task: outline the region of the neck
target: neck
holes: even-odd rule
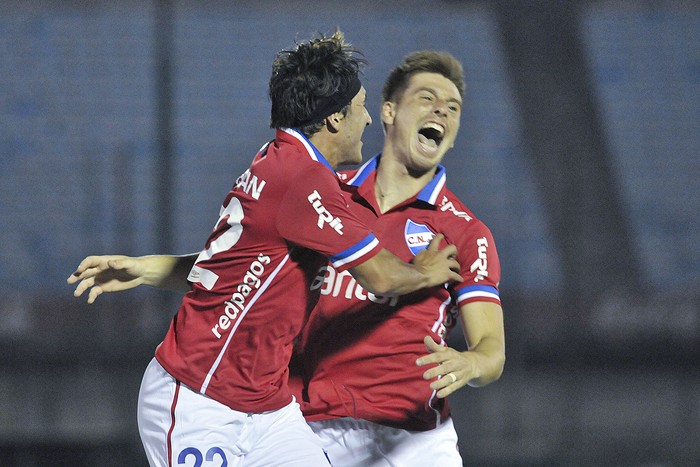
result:
[[[339,164],[339,163],[333,142],[325,135],[323,131],[319,131],[308,138],[311,143],[318,149],[331,166],[336,170]]]
[[[418,174],[412,172],[404,165],[391,156],[388,157],[383,153],[381,157],[381,161],[377,169],[375,184],[375,191],[376,199],[382,213],[386,212],[399,204],[416,195],[420,190],[424,188],[434,175],[434,170]]]

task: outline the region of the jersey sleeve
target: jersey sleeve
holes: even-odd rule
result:
[[[337,180],[327,168],[320,165],[289,182],[286,194],[281,198],[276,223],[277,229],[285,239],[295,244],[318,252],[328,257],[335,269],[342,271],[367,261],[381,250],[381,245],[370,229],[360,222],[350,210]]]
[[[464,279],[455,289],[457,296],[457,303],[460,307],[467,303],[479,301],[485,301],[500,304],[499,286],[501,271],[498,255],[493,237],[489,229],[481,221],[477,221],[472,229],[468,229],[466,233],[456,242],[458,250],[458,258],[461,265],[461,274]]]

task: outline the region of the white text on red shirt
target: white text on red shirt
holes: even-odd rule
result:
[[[333,217],[321,202],[321,197],[317,190],[313,190],[315,191],[308,196],[308,200],[319,215],[318,223],[317,224],[321,230],[326,222],[328,225],[341,235],[343,235],[342,228],[343,228],[342,221],[337,217]]]
[[[340,297],[346,277],[348,280],[345,285],[344,298],[349,299],[355,298],[364,301],[368,300],[380,304],[387,303],[391,306],[395,306],[398,301],[398,297],[379,296],[367,291],[359,285],[348,271],[344,271],[339,273],[333,268],[329,266],[325,266],[319,270],[310,287],[312,291],[319,289],[322,295],[329,295],[333,297]]]
[[[242,282],[237,287],[230,300],[224,301],[224,312],[218,318],[217,322],[211,330],[214,335],[218,338],[222,337],[220,331],[226,331],[237,318],[239,314],[245,307],[246,299],[252,292],[260,287],[261,283],[260,277],[265,273],[265,265],[270,264],[270,257],[259,253],[257,260],[252,262],[244,277]]]

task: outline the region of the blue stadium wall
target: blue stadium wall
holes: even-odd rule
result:
[[[557,337],[567,325],[560,313],[566,293],[561,254],[545,206],[541,182],[533,166],[501,41],[502,33],[490,1],[330,2],[174,2],[166,52],[171,58],[170,114],[163,115],[157,2],[65,2],[5,0],[0,7],[0,348],[0,465],[139,465],[143,460],[135,428],[135,400],[140,377],[175,308],[176,298],[152,291],[136,291],[121,297],[106,296],[90,308],[74,298],[64,280],[86,254],[199,251],[216,219],[222,198],[260,146],[274,134],[268,127],[269,103],[266,93],[271,61],[277,50],[339,26],[369,61],[364,74],[373,124],[365,132],[366,158],[381,149],[379,98],[383,79],[405,54],[418,49],[448,50],[463,62],[468,80],[459,138],[445,160],[450,188],[493,230],[503,267],[502,291],[509,343],[507,370],[500,382],[483,389],[466,389],[452,398],[462,453],[468,465],[642,465],[686,465],[700,462],[700,406],[698,362],[700,307],[700,6],[690,1],[594,1],[577,3],[578,28],[605,141],[646,288],[643,299],[628,296],[623,282],[595,292],[582,332],[592,345],[603,342],[610,357],[549,359],[571,351]],[[162,118],[169,117],[172,173],[162,172]],[[660,353],[656,361],[643,363],[634,354]],[[162,200],[163,180],[171,196]]]

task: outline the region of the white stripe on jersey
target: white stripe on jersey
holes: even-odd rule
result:
[[[235,332],[247,313],[260,296],[262,295],[279,272],[289,259],[290,255],[288,253],[270,275],[251,299],[242,312],[240,317],[235,324],[228,336],[221,350],[214,363],[210,369],[200,389],[201,394],[205,394],[207,388],[214,373],[217,369],[226,351]]]
[[[444,320],[445,310],[447,306],[451,303],[453,297],[448,296],[446,300],[442,302],[439,308],[439,318],[435,322],[431,328],[432,332],[437,332]],[[442,422],[441,413],[439,409],[435,408],[432,404],[437,394],[437,390],[433,390],[431,395],[428,401],[428,405],[433,412],[436,418],[436,425],[439,426]],[[441,345],[445,343],[444,339],[441,335]]]
[[[437,396],[438,389],[432,391],[431,395],[428,401],[428,405],[432,411],[435,416],[436,424],[439,427],[442,423],[441,411],[433,406],[432,404]],[[446,345],[446,341],[441,338],[440,345]],[[438,376],[439,380],[442,376]]]
[[[428,404],[428,405],[433,412],[435,416],[437,426],[440,426],[442,422],[441,414],[440,410],[434,407],[433,408],[432,402],[434,401],[437,394],[437,390],[433,390],[429,399]]]
[[[313,149],[310,145],[306,138],[302,137],[300,133],[293,129],[285,128],[281,128],[281,130],[290,135],[296,139],[303,144],[311,158],[316,161],[319,162]]]
[[[429,202],[434,205],[438,202],[437,201],[438,196],[445,185],[446,183],[446,177],[443,171],[440,178],[429,199]]]
[[[439,314],[438,318],[435,322],[431,328],[432,332],[437,332],[440,326],[443,322],[445,313],[444,314],[445,309],[452,299],[452,297],[448,296],[448,298],[440,305],[439,310]]]
[[[477,291],[467,292],[459,295],[458,299],[461,301],[462,300],[478,297],[490,298],[498,300],[500,303],[500,298],[498,294],[479,290]]]
[[[338,268],[346,264],[351,262],[364,255],[376,247],[378,243],[378,239],[375,238],[365,246],[356,252],[342,259],[332,262],[332,266],[335,268]]]

